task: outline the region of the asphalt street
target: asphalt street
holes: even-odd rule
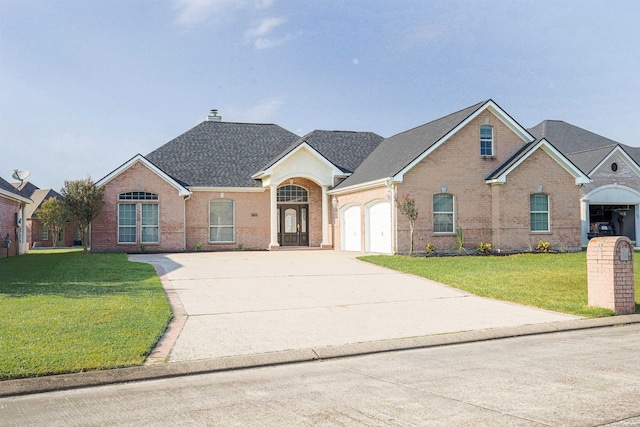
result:
[[[0,426],[99,426],[110,425],[135,426],[141,425],[292,426],[432,426],[510,425],[517,426],[627,426],[640,425],[640,324],[521,337],[345,358],[326,361],[293,364],[21,396],[0,399]]]

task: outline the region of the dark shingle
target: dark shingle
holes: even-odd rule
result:
[[[559,151],[566,155],[572,153],[620,144],[613,140],[609,139],[563,121],[553,120],[546,120],[527,130],[538,139],[544,138],[551,142]]]
[[[368,158],[367,157],[351,176],[342,182],[338,187],[347,187],[394,176],[441,139],[481,107],[488,101],[484,101],[472,106],[423,125],[383,140]]]
[[[251,177],[261,166],[281,152],[299,137],[280,126],[269,124],[252,124],[210,121],[205,121],[145,156],[150,161],[173,178],[185,185],[199,187],[256,187],[261,185]]]
[[[362,162],[380,143],[384,139],[380,135],[370,132],[336,131],[315,130],[298,139],[290,146],[264,166],[263,170],[271,166],[283,157],[301,144],[305,142],[323,156],[330,162],[346,173],[352,173]]]
[[[1,189],[10,194],[24,198],[28,198],[29,197],[25,196],[11,184],[7,181],[0,177],[0,189]]]

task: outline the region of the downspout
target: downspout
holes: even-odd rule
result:
[[[396,183],[392,182],[391,189],[391,202],[392,206],[391,210],[392,218],[392,225],[393,229],[392,238],[392,252],[394,255],[397,254],[397,211],[395,203],[396,197],[397,187]]]
[[[186,211],[186,201],[190,199],[191,195],[189,194],[183,198],[183,251],[186,251],[187,245],[186,240],[187,242],[187,232]]]
[[[26,204],[21,202],[21,220],[20,237],[20,241],[18,245],[18,254],[20,255],[24,254],[28,252],[27,238],[26,215],[26,210],[25,212]]]

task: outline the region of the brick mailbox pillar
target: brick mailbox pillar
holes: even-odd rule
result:
[[[628,237],[621,236],[617,237],[599,237],[591,239],[587,248],[588,292],[588,305],[609,308],[619,314],[631,314],[635,312],[634,284],[634,248]]]

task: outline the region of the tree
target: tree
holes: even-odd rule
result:
[[[51,197],[43,202],[36,212],[38,218],[44,226],[48,229],[52,236],[53,246],[57,246],[59,233],[64,227],[67,221],[68,216],[64,203],[55,197]]]
[[[416,207],[415,200],[409,193],[403,194],[400,198],[396,198],[396,204],[398,209],[400,213],[408,219],[410,228],[410,246],[409,255],[412,255],[413,251],[414,241],[414,232],[415,222],[417,218],[419,213]]]
[[[65,185],[61,192],[63,198],[63,202],[66,207],[72,221],[77,225],[80,230],[83,248],[85,254],[88,250],[88,246],[89,228],[91,223],[99,214],[104,204],[104,187],[97,187],[90,177],[84,180],[65,181]]]

